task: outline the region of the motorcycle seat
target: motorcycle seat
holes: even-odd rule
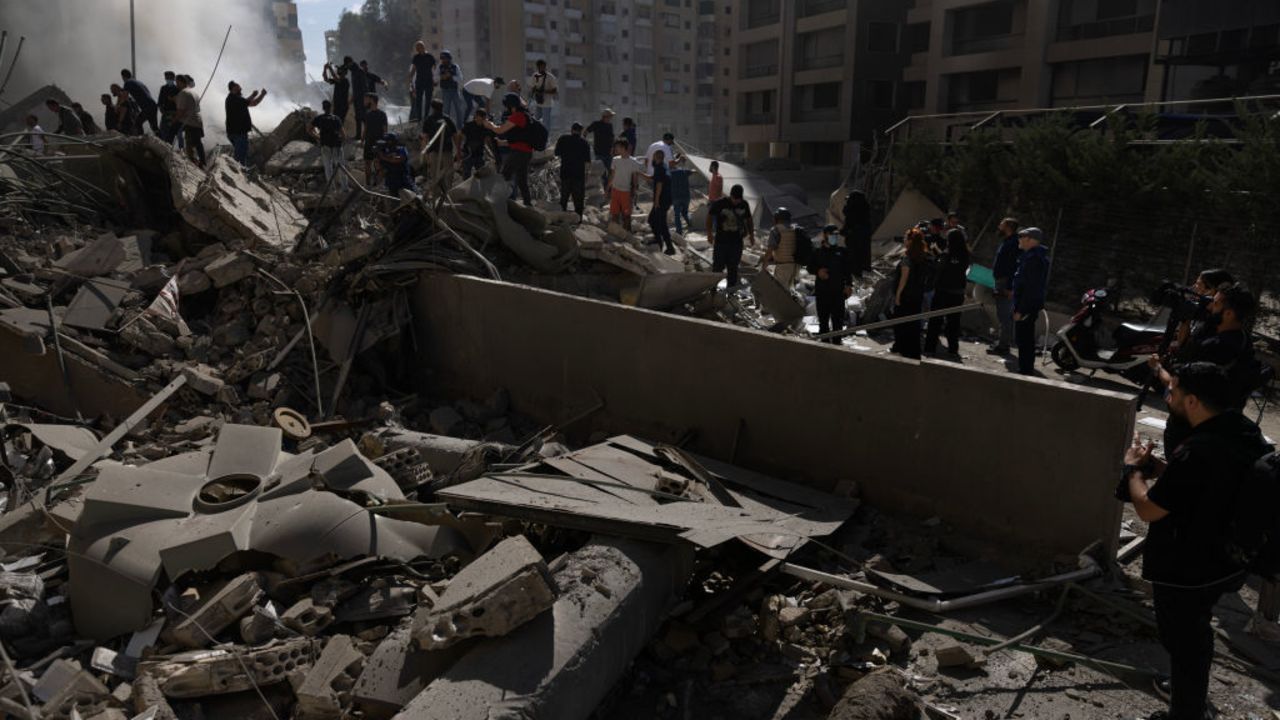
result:
[[[1115,332],[1115,337],[1118,343],[1122,345],[1130,344],[1136,340],[1157,336],[1163,334],[1165,330],[1164,326],[1147,324],[1129,323],[1124,323],[1117,328]]]

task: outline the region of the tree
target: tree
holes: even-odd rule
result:
[[[408,103],[407,86],[402,80],[410,64],[414,44],[418,39],[423,25],[416,0],[365,0],[358,12],[345,11],[338,23],[338,55],[352,57],[355,61],[368,60],[371,71],[380,76],[387,82],[387,86],[379,89],[379,93],[396,103]]]

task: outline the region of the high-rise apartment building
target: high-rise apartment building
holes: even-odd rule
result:
[[[896,92],[906,56],[902,41],[907,8],[902,0],[736,0],[730,54],[717,57],[722,62],[717,80],[725,80],[732,96],[730,142],[744,146],[748,158],[787,157],[810,164],[850,165],[860,146],[903,114],[904,99]]]
[[[421,39],[426,45],[429,52],[434,55],[444,48],[444,34],[442,34],[444,5],[443,0],[418,0],[418,9],[422,24]]]
[[[1157,71],[1151,84],[1158,99],[1181,100],[1280,94],[1280,2],[1249,0],[1163,0],[1160,6],[1155,60]]]
[[[301,31],[298,24],[297,3],[291,0],[267,0],[264,6],[264,13],[274,32],[277,43],[277,61],[273,67],[283,87],[296,90],[305,86],[305,56]]]

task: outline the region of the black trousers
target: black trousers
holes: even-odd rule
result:
[[[672,240],[667,221],[667,212],[671,206],[655,202],[648,216],[648,222],[655,235],[655,241],[663,245],[664,248],[669,249],[673,248]]]
[[[1034,371],[1036,357],[1035,353],[1036,347],[1035,328],[1037,316],[1032,315],[1015,322],[1014,332],[1016,344],[1018,349],[1018,362],[1020,374],[1031,375]]]
[[[585,206],[584,198],[585,194],[585,176],[573,177],[561,175],[561,186],[560,205],[562,209],[567,211],[568,201],[572,199],[575,211],[581,217]]]
[[[818,289],[815,298],[820,334],[842,330],[845,326],[846,316],[845,298],[841,289],[837,289],[833,292]],[[841,338],[826,338],[822,342],[841,345]]]
[[[506,156],[502,171],[504,179],[515,184],[512,193],[513,199],[517,187],[526,206],[531,206],[531,196],[529,186],[529,170],[532,154],[524,152],[509,150]]]
[[[924,349],[925,353],[932,353],[936,351],[939,337],[944,327],[949,350],[953,353],[957,353],[960,327],[960,313],[954,313],[944,317],[936,317],[928,319]],[[957,307],[963,303],[963,293],[956,293],[939,290],[935,294],[933,301],[932,310],[939,310]]]
[[[712,272],[726,272],[727,285],[731,288],[739,284],[739,268],[743,251],[743,245],[741,241],[735,242],[718,241],[713,245],[713,261]]]
[[[1212,610],[1223,593],[1239,589],[1241,581],[1237,579],[1203,588],[1186,589],[1153,583],[1153,598],[1160,641],[1170,656],[1171,676],[1171,696],[1170,720],[1204,720],[1214,645],[1214,636],[1211,626]]]
[[[205,166],[206,158],[202,140],[204,134],[201,128],[188,126],[184,126],[183,131],[187,149],[194,149],[194,153],[198,159],[199,166],[203,168]]]
[[[920,320],[893,325],[895,339],[890,351],[911,359],[919,359],[921,355],[921,335]],[[919,314],[922,306],[922,299],[916,299],[912,301],[906,301],[895,309],[892,315],[896,318]]]

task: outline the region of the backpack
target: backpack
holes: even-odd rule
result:
[[[542,151],[546,150],[549,138],[549,132],[545,125],[531,115],[527,115],[528,121],[523,133],[525,137],[524,141],[528,144],[536,151]]]
[[[1235,503],[1235,513],[1228,524],[1225,540],[1227,555],[1238,566],[1272,581],[1280,572],[1280,453],[1272,452],[1261,457],[1241,481]]]

